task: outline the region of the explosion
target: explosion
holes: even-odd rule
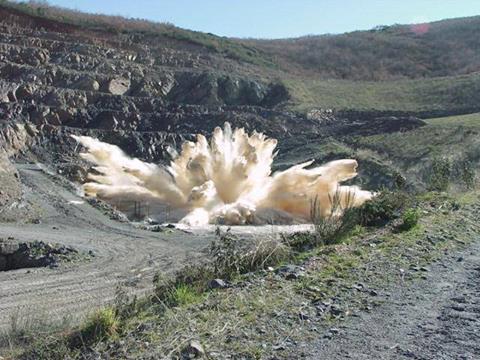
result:
[[[216,127],[209,143],[201,133],[196,136],[196,142],[185,142],[179,155],[172,160],[169,166],[161,166],[129,157],[118,147],[87,136],[72,136],[89,151],[79,155],[95,165],[96,174],[89,173],[89,181],[84,186],[85,195],[98,197],[110,202],[116,199],[126,199],[165,203],[176,210],[177,221],[192,226],[221,223],[230,225],[269,222],[282,222],[286,219],[305,222],[309,220],[312,200],[317,199],[321,216],[329,216],[332,210],[331,198],[336,194],[344,204],[353,198],[353,206],[358,206],[372,198],[373,194],[353,186],[341,186],[340,183],[356,176],[357,161],[352,159],[336,160],[316,168],[308,168],[314,160],[293,166],[289,169],[272,174],[271,168],[276,152],[277,140],[267,138],[264,134],[255,132],[249,135],[241,127],[232,131],[230,124],[225,122],[224,129]]]

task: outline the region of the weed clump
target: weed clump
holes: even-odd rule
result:
[[[240,239],[232,234],[229,229],[225,232],[221,232],[217,227],[216,240],[212,242],[210,249],[210,255],[212,259],[213,269],[215,276],[230,280],[238,275],[265,268],[269,266],[277,264],[289,257],[290,252],[288,246],[284,243],[274,238],[269,237],[254,241],[253,245],[246,247]]]
[[[254,241],[253,244],[243,241],[228,230],[223,232],[217,227],[216,238],[210,245],[208,261],[197,264],[192,264],[181,269],[172,276],[157,274],[154,279],[155,288],[154,295],[156,302],[163,304],[166,308],[185,305],[196,302],[209,288],[210,281],[217,278],[229,281],[240,275],[276,265],[290,257],[291,249],[287,244],[274,238],[266,238]]]
[[[335,244],[352,230],[359,222],[359,210],[353,207],[355,200],[355,192],[349,192],[343,196],[338,189],[333,196],[329,196],[329,199],[332,211],[328,216],[320,216],[320,204],[317,197],[312,201],[311,208],[311,219],[315,229],[313,240],[314,240],[314,245],[326,245]]]
[[[154,301],[163,305],[163,309],[192,304],[201,298],[201,293],[205,290],[208,277],[208,275],[201,273],[201,265],[191,265],[176,273],[178,274],[173,277],[166,276],[158,273],[153,280],[155,286],[154,297]],[[189,277],[190,272],[197,271],[198,275],[194,277]]]
[[[474,166],[472,162],[468,160],[464,160],[458,163],[458,170],[460,174],[460,179],[462,183],[467,190],[471,190],[475,188],[476,182],[476,175]]]
[[[410,208],[405,211],[402,216],[402,222],[399,227],[400,232],[401,231],[406,231],[410,230],[416,226],[417,225],[420,218],[420,212],[419,210],[414,208]]]
[[[106,308],[95,311],[88,319],[80,331],[82,342],[89,344],[93,343],[114,337],[118,334],[120,322],[115,307],[106,307]]]

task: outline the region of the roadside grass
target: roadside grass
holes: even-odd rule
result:
[[[115,332],[103,332],[108,335],[86,347],[71,347],[71,335],[63,333],[49,336],[50,342],[39,336],[25,353],[34,359],[36,353],[51,358],[78,357],[80,353],[93,350],[111,357],[144,356],[179,358],[184,348],[193,340],[201,342],[210,358],[221,358],[228,354],[254,359],[275,355],[279,358],[289,358],[295,351],[295,345],[323,335],[336,323],[359,311],[370,310],[378,304],[376,293],[390,284],[395,284],[424,275],[423,268],[446,252],[464,245],[480,232],[475,220],[478,214],[470,210],[480,201],[478,193],[471,192],[460,195],[430,192],[417,197],[421,216],[417,225],[404,232],[394,231],[395,223],[379,227],[358,226],[335,244],[292,251],[289,257],[270,265],[237,272],[230,277],[229,286],[223,289],[209,289],[207,285],[209,279],[222,273],[205,272],[206,278],[200,276],[188,283],[188,276],[177,275],[177,282],[171,280],[174,301],[168,304],[164,301],[168,296],[161,293],[141,301],[126,302],[117,309],[118,325]],[[298,273],[289,279],[282,274],[283,264],[291,264]],[[187,274],[202,272],[202,267],[198,264],[197,271],[189,268]]]
[[[54,338],[62,337],[67,329],[71,329],[74,322],[72,318],[66,317],[60,320],[52,320],[46,313],[33,309],[21,308],[11,313],[8,328],[0,332],[0,356],[6,354],[8,358],[14,358],[21,355],[24,349],[40,338],[47,343],[49,343],[49,339]],[[58,350],[63,354],[69,351],[68,345],[63,348]]]
[[[88,344],[106,339],[113,338],[118,335],[119,325],[119,319],[116,308],[110,307],[106,307],[96,311],[89,317],[87,319],[85,323],[82,327],[79,334],[81,337],[82,344]]]

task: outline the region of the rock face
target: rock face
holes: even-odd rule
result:
[[[56,246],[51,244],[47,244],[43,242],[24,243],[20,243],[13,240],[6,240],[0,239],[0,271],[5,271],[25,268],[44,267],[57,267],[59,263],[60,259],[65,259],[77,254],[79,253],[75,249],[63,246]]]

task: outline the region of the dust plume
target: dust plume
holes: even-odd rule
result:
[[[340,183],[356,176],[357,161],[352,159],[336,160],[319,167],[309,168],[313,161],[303,163],[273,174],[271,168],[278,140],[267,138],[264,134],[255,132],[249,135],[241,127],[232,131],[230,124],[225,122],[224,129],[216,127],[209,142],[203,135],[198,134],[195,142],[185,142],[179,155],[171,161],[170,166],[160,166],[129,157],[118,147],[87,136],[72,136],[89,151],[81,154],[82,158],[95,164],[96,174],[89,174],[89,181],[84,186],[85,195],[94,196],[110,201],[117,199],[126,199],[142,201],[154,201],[167,204],[177,211],[179,222],[192,226],[198,226],[210,223],[241,224],[267,222],[282,222],[285,218],[309,221],[311,200],[317,198],[321,206],[320,211],[323,216],[329,215],[332,209],[329,199],[337,193],[346,202],[354,196],[354,206],[360,205],[372,197],[372,193],[353,186],[341,186]]]

